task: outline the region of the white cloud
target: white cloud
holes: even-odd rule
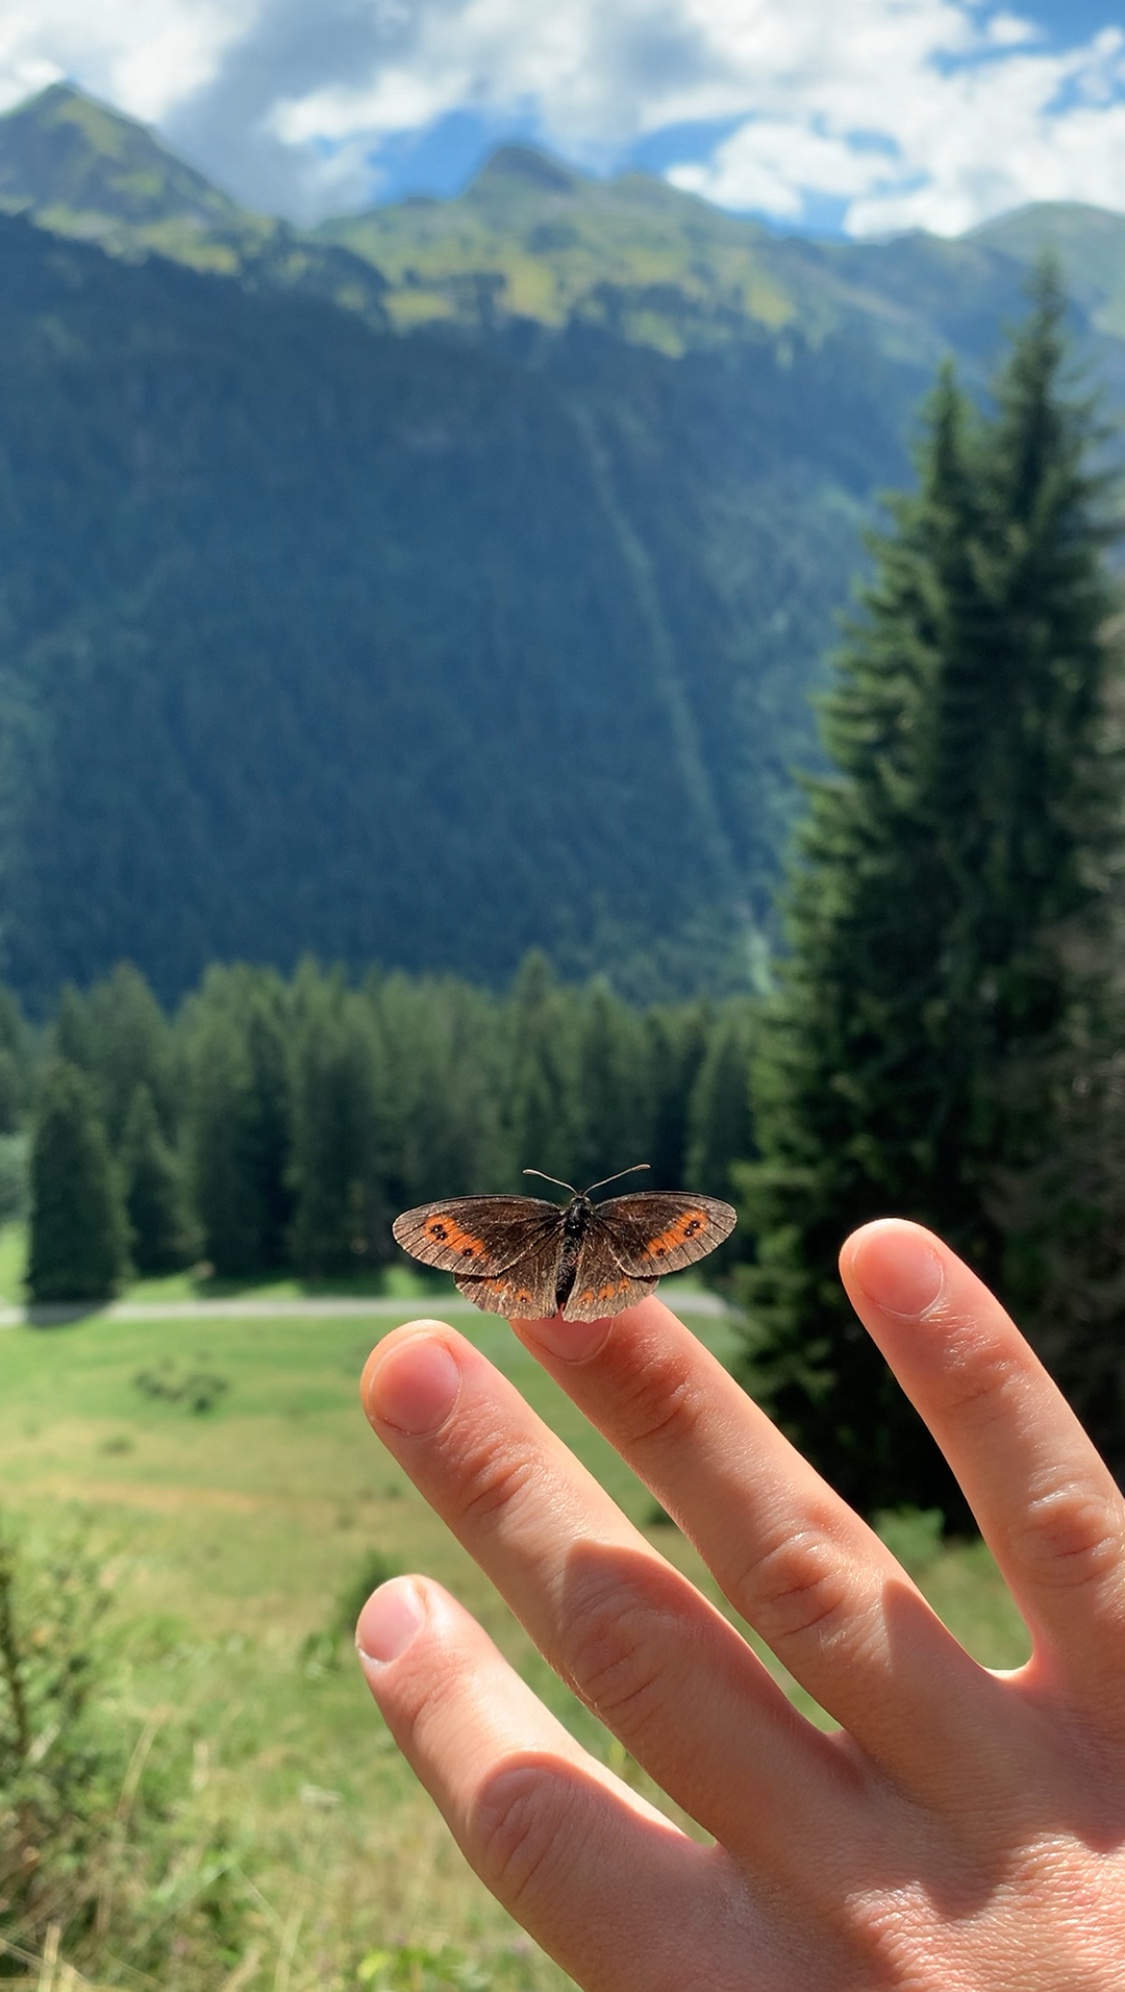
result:
[[[247,30],[258,0],[100,0],[0,0],[0,106],[7,107],[54,81],[70,77],[125,112],[144,120],[158,120],[180,99],[210,82],[220,67],[224,51]]]
[[[930,33],[888,37],[889,12],[881,0],[851,0],[845,36],[828,29],[819,62],[794,49],[796,62],[759,77],[754,113],[720,144],[705,166],[693,161],[671,171],[673,180],[727,206],[758,206],[781,216],[798,215],[811,197],[845,202],[844,225],[850,233],[865,234],[919,226],[952,234],[1026,200],[1072,199],[1119,207],[1125,194],[1125,35],[1109,29],[1081,48],[1060,52],[1016,42],[1015,23],[1001,19],[1003,54],[997,54],[996,22],[973,23],[965,11],[951,24],[948,6],[915,6],[915,27]],[[771,182],[781,190],[772,200],[762,193]]]
[[[380,149],[458,109],[473,110],[500,128],[508,118],[581,163],[610,167],[644,136],[675,125],[725,121],[729,131],[710,156],[686,155],[670,177],[713,200],[798,221],[813,203],[842,202],[846,229],[859,234],[918,225],[952,233],[1025,200],[1051,197],[1125,206],[1125,35],[1113,28],[1070,50],[1051,45],[1031,19],[986,0],[656,0],[293,0],[90,0],[0,0],[0,104],[65,73],[130,113],[155,120],[206,169],[257,205],[307,213],[363,199],[378,182]]]

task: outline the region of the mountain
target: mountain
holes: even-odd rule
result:
[[[1125,216],[1078,203],[1040,203],[1002,217],[975,230],[969,240],[1027,265],[1047,248],[1058,258],[1067,289],[1097,330],[1117,340],[1125,339]]]
[[[110,110],[67,85],[56,84],[0,117],[0,211],[22,214],[48,230],[98,244],[111,253],[132,258],[155,252],[200,270],[236,277],[247,288],[284,288],[334,301],[380,325],[386,322],[383,281],[369,263],[327,243],[318,243],[280,222],[245,210],[164,146],[145,127]]]
[[[905,479],[913,412],[944,350],[978,379],[1018,310],[1036,222],[1010,217],[1010,236],[850,245],[786,239],[636,174],[602,184],[522,148],[503,149],[456,202],[408,202],[303,234],[238,209],[139,127],[59,87],[0,120],[0,832],[0,973],[42,1008],[67,976],[83,983],[130,955],[172,1000],[217,956],[291,963],[306,949],[357,968],[371,960],[501,981],[534,944],[575,974],[606,965],[636,995],[743,976],[764,932],[795,801],[793,770],[815,754],[810,707],[880,489]],[[1108,267],[1063,225],[1092,289],[1074,303],[1079,340],[1114,382],[1124,380]]]
[[[932,366],[949,343],[974,355],[994,336],[997,310],[1018,304],[1018,262],[981,244],[956,244],[919,234],[876,248],[783,236],[639,172],[595,181],[524,146],[500,147],[459,198],[441,201],[417,197],[301,231],[242,209],[169,151],[151,132],[64,85],[55,85],[0,118],[0,206],[119,255],[159,254],[254,286],[311,291],[402,332],[442,329],[491,336],[508,326],[588,327],[674,357],[760,335],[783,345],[793,331],[809,342],[849,333],[916,367]]]

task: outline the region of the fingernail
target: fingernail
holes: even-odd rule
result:
[[[893,1223],[870,1227],[861,1237],[852,1261],[856,1279],[870,1299],[886,1312],[905,1317],[920,1316],[936,1301],[945,1282],[942,1260],[924,1238]]]
[[[366,1381],[365,1399],[370,1415],[410,1436],[421,1436],[436,1431],[450,1415],[458,1396],[461,1378],[459,1367],[447,1344],[423,1334],[398,1344],[375,1361]]]
[[[566,1321],[560,1315],[537,1321],[521,1321],[516,1325],[522,1336],[556,1357],[575,1362],[585,1360],[597,1352],[607,1340],[612,1323],[607,1319],[592,1321]]]
[[[376,1591],[363,1608],[356,1629],[356,1643],[361,1659],[373,1665],[385,1665],[402,1654],[420,1627],[425,1616],[425,1605],[415,1586],[408,1581],[392,1580]]]

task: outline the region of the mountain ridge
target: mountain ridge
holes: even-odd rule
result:
[[[242,208],[146,128],[65,84],[56,84],[0,116],[0,207],[120,255],[155,253],[264,288],[294,289],[322,297],[396,330],[439,329],[491,333],[519,320],[558,331],[576,320],[673,356],[755,334],[774,340],[797,324],[812,339],[853,326],[895,355],[909,349],[920,364],[934,364],[945,342],[976,351],[967,323],[999,283],[1015,295],[1021,272],[1046,242],[1056,241],[1070,287],[1096,331],[1125,339],[1125,217],[1075,204],[1024,207],[955,239],[915,231],[880,242],[847,242],[776,233],[757,218],[729,213],[656,177],[632,171],[601,181],[528,145],[503,145],[487,158],[461,193],[448,199],[412,198],[324,221],[307,230]]]

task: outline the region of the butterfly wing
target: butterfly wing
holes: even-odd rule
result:
[[[499,1195],[448,1199],[414,1208],[396,1219],[392,1228],[397,1243],[419,1260],[453,1273],[458,1289],[479,1308],[514,1318],[545,1318],[556,1313],[557,1280],[563,1228],[563,1212],[555,1203],[527,1197]]]
[[[556,1222],[537,1229],[518,1258],[498,1273],[479,1275],[466,1270],[454,1274],[456,1286],[478,1308],[514,1319],[544,1319],[555,1314],[558,1306],[557,1294],[563,1232],[562,1213],[557,1206],[549,1206]]]
[[[398,1245],[421,1262],[449,1272],[485,1276],[501,1274],[548,1239],[561,1238],[562,1212],[558,1206],[547,1201],[512,1194],[452,1198],[425,1204],[405,1212],[394,1221],[392,1231]]]
[[[654,1290],[658,1278],[636,1278],[624,1272],[596,1237],[587,1232],[580,1248],[574,1285],[561,1310],[564,1319],[569,1321],[598,1320],[611,1316],[640,1301]]]
[[[635,1278],[653,1277],[682,1269],[704,1257],[728,1237],[736,1224],[736,1213],[730,1205],[717,1199],[678,1192],[648,1191],[607,1200],[595,1208],[588,1233],[590,1240],[597,1236],[623,1273]]]

